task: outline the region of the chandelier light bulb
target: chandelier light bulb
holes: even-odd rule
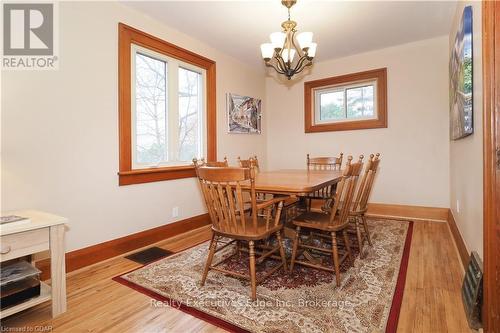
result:
[[[274,49],[273,44],[269,43],[265,43],[260,45],[261,49],[262,58],[267,59],[268,59],[272,58],[274,51]]]
[[[316,53],[317,45],[317,43],[310,43],[309,48],[307,54],[308,52],[308,57],[311,58],[315,57]]]
[[[273,32],[275,33],[271,33],[270,36],[271,43],[275,49],[278,48],[278,49],[282,49],[284,45],[286,38],[286,34],[283,32]]]
[[[311,32],[302,32],[297,35],[297,40],[299,44],[301,49],[309,48],[312,42],[313,37],[313,33]]]

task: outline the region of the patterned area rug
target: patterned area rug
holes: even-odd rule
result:
[[[208,250],[208,242],[204,243],[115,278],[114,280],[153,297],[152,306],[171,306],[231,331],[274,332],[395,332],[403,293],[413,226],[412,222],[377,220],[369,220],[373,246],[365,246],[360,257],[356,250],[355,261],[345,261],[341,268],[341,287],[336,287],[333,273],[296,265],[293,272],[277,271],[257,287],[257,301],[252,302],[249,297],[249,282],[228,276],[215,271],[210,271],[204,288],[199,285]],[[234,256],[224,264],[229,269],[247,272],[247,257]],[[216,253],[215,262],[231,254],[235,251],[231,245]],[[257,271],[265,271],[275,263],[267,261],[257,267]],[[291,241],[285,242],[287,252],[290,253]],[[356,244],[354,237],[350,244]]]

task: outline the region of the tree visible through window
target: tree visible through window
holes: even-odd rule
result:
[[[200,109],[202,106],[200,80],[201,82],[200,74],[196,72],[183,68],[179,68],[179,145],[178,152],[179,160],[184,161],[190,161],[193,157],[197,157],[201,147],[199,145],[201,128]]]
[[[210,59],[119,22],[118,68],[119,72],[118,88],[119,96],[119,185],[127,185],[192,177],[197,176],[191,159],[204,157],[207,161],[215,161],[217,153],[216,146],[216,62]]]
[[[156,164],[168,161],[168,154],[166,133],[167,123],[167,63],[136,52],[135,58],[136,62],[135,73],[135,90],[136,112],[135,111],[136,122],[135,134],[136,140],[136,162],[139,164]]]
[[[180,162],[191,162],[193,158],[202,158],[204,153],[203,132],[202,127],[203,123],[204,105],[203,101],[204,91],[203,78],[204,71],[179,61],[135,46],[135,64],[134,69],[135,91],[133,97],[135,101],[135,111],[133,115],[135,125],[133,141],[134,147],[134,165],[137,167],[169,165]]]
[[[375,98],[374,93],[375,87],[375,83],[365,84],[358,86],[347,86],[322,89],[316,91],[316,102],[319,102],[317,106],[317,122],[323,122],[340,121],[348,119],[362,119],[373,118],[375,114],[374,112]]]
[[[305,133],[313,132],[336,131],[366,129],[387,127],[387,68],[378,69],[309,81],[304,83],[304,95]]]

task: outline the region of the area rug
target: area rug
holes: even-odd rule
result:
[[[341,287],[336,287],[333,273],[297,265],[292,272],[277,271],[257,287],[257,301],[252,302],[249,297],[249,282],[225,275],[215,271],[210,271],[205,286],[200,288],[200,279],[208,251],[208,241],[196,246],[114,278],[114,280],[152,297],[152,306],[157,307],[171,306],[230,331],[243,332],[395,332],[402,300],[412,234],[413,222],[381,220],[369,220],[368,223],[372,237],[372,246],[364,246],[361,256],[355,251],[355,259],[344,263],[341,268]],[[244,272],[248,269],[246,257],[234,256],[224,264],[228,268]],[[232,254],[235,249],[229,246],[216,253],[214,262]],[[264,272],[275,263],[266,261],[256,269]],[[289,255],[291,241],[284,242]],[[353,237],[351,244],[356,244]]]

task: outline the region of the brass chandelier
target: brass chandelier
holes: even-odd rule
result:
[[[288,10],[288,19],[281,24],[283,31],[271,33],[270,36],[271,43],[267,43],[261,44],[261,53],[267,67],[272,67],[280,74],[285,75],[290,80],[294,75],[303,71],[305,67],[312,65],[312,61],[316,53],[317,44],[312,42],[313,32],[303,32],[296,35],[297,31],[296,29],[297,23],[290,19],[290,9],[298,0],[282,0],[281,2]],[[295,55],[299,58],[294,62]],[[299,47],[296,46],[298,42]]]

